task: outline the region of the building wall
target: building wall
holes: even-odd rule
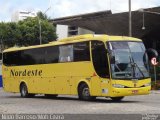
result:
[[[78,30],[78,35],[87,34],[93,34],[96,33],[90,30],[84,29],[79,27]]]
[[[58,39],[60,39],[68,37],[68,26],[66,25],[57,25],[56,28],[56,33],[58,37]]]
[[[36,17],[36,13],[35,12],[25,11],[17,11],[13,13],[12,16],[11,21],[13,22],[17,22],[21,20],[23,20],[29,17]]]
[[[56,29],[56,33],[58,37],[58,39],[60,39],[72,36],[76,35],[89,34],[94,34],[94,32],[89,30],[74,26],[61,25],[57,25]]]

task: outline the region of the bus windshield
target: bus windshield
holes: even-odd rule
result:
[[[112,76],[113,79],[141,79],[148,78],[149,76],[148,58],[147,54],[145,52],[145,48],[142,42],[129,42],[125,41],[123,42],[119,42],[115,41],[117,42],[108,42],[109,51],[110,55],[110,60]]]

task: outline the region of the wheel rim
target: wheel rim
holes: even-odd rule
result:
[[[82,94],[84,97],[89,97],[90,96],[89,89],[90,88],[84,88]]]

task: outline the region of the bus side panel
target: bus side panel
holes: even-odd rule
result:
[[[16,77],[12,78],[8,77],[3,77],[3,87],[5,91],[10,92],[19,92],[19,82],[17,78]]]
[[[69,78],[68,74],[66,75],[67,74],[63,72],[67,72],[65,70],[65,66],[60,64],[60,63],[57,64],[50,64],[42,65],[43,74],[42,75],[43,80],[43,84],[41,84],[40,88],[42,89],[40,90],[39,90],[40,92],[43,88],[44,89],[46,90],[42,92],[44,93],[51,94],[69,94],[70,89],[69,88]]]
[[[83,82],[87,81],[85,82],[88,83],[89,88],[90,86],[90,90],[92,89],[91,86],[91,79],[94,72],[94,69],[92,67],[92,63],[88,61],[89,62],[79,62],[72,64],[73,71],[72,69],[73,76],[71,76],[70,83],[71,89],[70,87],[71,91],[71,94],[79,94],[77,93],[78,91],[78,86],[81,81],[85,81]]]
[[[92,79],[91,91],[91,95],[94,96],[109,96],[111,92],[111,80],[108,78],[101,78],[98,76],[94,76]]]
[[[22,72],[25,68],[26,71],[31,71],[35,74],[26,75],[24,79],[22,80],[25,82],[26,82],[28,89],[29,93],[46,94],[54,94],[55,92],[55,78],[52,76],[48,74],[51,73],[51,70],[49,66],[45,65],[31,65],[29,66],[22,66],[21,69]]]
[[[33,77],[27,80],[25,81],[27,81],[28,89],[29,93],[46,94],[44,93],[49,94],[54,94],[55,93],[54,78],[42,77],[43,78],[39,77]]]
[[[12,74],[13,70],[19,70],[19,67],[7,67],[3,65],[2,67],[2,71],[3,77],[2,75],[3,83],[3,87],[5,91],[12,92],[19,92],[19,88],[21,76],[20,78],[18,75],[17,73],[15,76],[11,76],[14,74]]]
[[[56,64],[48,65],[43,70],[47,68],[49,70],[45,75],[49,76],[55,79],[54,83],[55,81],[55,88],[56,94],[77,94],[77,86],[80,80],[85,79],[91,76],[93,71],[93,69],[91,67],[91,62],[69,62],[67,63],[60,63]]]
[[[3,67],[4,71],[4,89],[9,92],[19,92],[20,84],[21,82],[25,82],[28,88],[29,93],[33,93],[52,94],[77,94],[77,87],[80,81],[83,79],[90,81],[93,74],[94,74],[94,70],[92,67],[92,66],[91,62],[87,61],[85,62],[75,62],[61,63],[53,64],[35,65],[25,66]],[[14,71],[14,75],[12,74],[11,76],[11,70]],[[95,89],[95,87],[91,88],[90,87],[91,91],[92,94],[92,89]],[[95,90],[96,94],[100,93],[99,92],[97,93],[98,90]],[[100,86],[95,84],[94,86]],[[95,80],[98,81],[99,81],[99,79]]]

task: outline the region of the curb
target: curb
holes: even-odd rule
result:
[[[160,90],[151,90],[151,93],[156,94],[160,94]]]

